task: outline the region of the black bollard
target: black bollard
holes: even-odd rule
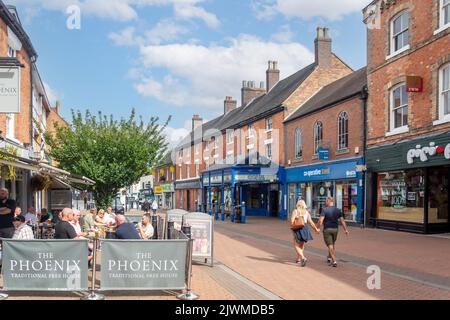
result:
[[[172,239],[172,236],[174,228],[174,223],[173,221],[169,221],[168,224],[167,240],[168,239]]]
[[[152,225],[154,229],[154,232],[153,239],[158,239],[158,216],[152,216]]]

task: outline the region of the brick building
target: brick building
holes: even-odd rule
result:
[[[270,61],[266,74],[266,83],[261,82],[258,87],[254,81],[244,81],[242,87],[241,106],[237,108],[237,102],[228,96],[224,102],[224,114],[203,125],[199,116],[193,117],[193,131],[176,149],[177,178],[176,187],[177,207],[190,210],[201,205],[203,210],[212,213],[221,214],[222,219],[229,214],[233,220],[237,208],[245,201],[247,215],[276,216],[283,219],[287,217],[285,176],[284,133],[283,121],[313,95],[324,86],[351,73],[352,69],[332,52],[332,41],[326,28],[318,28],[315,44],[315,61],[311,64],[292,75],[280,81],[280,73],[277,61]]]
[[[362,222],[364,202],[364,181],[362,171],[356,169],[364,164],[364,139],[365,107],[367,95],[366,86],[366,67],[324,87],[307,101],[285,121],[285,143],[284,147],[287,161],[286,168],[286,183],[288,187],[288,201],[289,213],[294,210],[298,199],[304,199],[310,209],[313,217],[318,218],[327,196],[335,197],[335,205],[343,211],[347,220],[353,222],[358,223]]]
[[[152,174],[153,178],[153,188],[154,194],[160,208],[167,210],[174,209],[175,207],[175,195],[174,184],[176,176],[176,168],[172,160],[171,153],[168,153],[161,163],[153,168]]]
[[[368,85],[369,89],[367,133],[368,196],[367,209],[371,221],[376,227],[425,233],[446,232],[450,231],[448,197],[449,199],[450,156],[450,2],[446,0],[400,0],[394,1],[378,0],[373,2],[364,10],[365,20],[368,27]]]

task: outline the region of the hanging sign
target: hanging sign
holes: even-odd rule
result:
[[[418,93],[423,92],[423,80],[421,77],[417,76],[407,76],[406,83],[406,88],[407,92],[412,93]]]
[[[0,67],[0,113],[20,113],[20,67]]]

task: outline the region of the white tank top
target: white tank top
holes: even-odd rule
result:
[[[305,215],[303,217],[305,224],[309,223],[308,222],[308,218],[309,212],[307,211]],[[298,210],[296,210],[296,216],[299,217],[300,217],[300,212],[299,214]]]

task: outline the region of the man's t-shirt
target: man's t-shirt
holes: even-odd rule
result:
[[[55,239],[73,239],[77,237],[77,233],[73,227],[69,222],[65,221],[61,221],[55,225]]]
[[[325,217],[324,220],[324,229],[337,229],[339,225],[339,219],[343,217],[342,211],[339,209],[333,206],[334,207],[327,207],[322,210],[321,216]]]
[[[7,228],[13,228],[14,226],[13,224],[14,214],[16,207],[16,203],[15,201],[11,199],[7,199],[6,201],[0,201],[0,208],[6,208],[4,207],[11,209],[11,213],[6,215],[0,215],[0,229]]]
[[[125,223],[121,225],[116,229],[116,238],[118,239],[127,240],[141,239],[139,234],[134,225],[135,224],[129,223]]]

